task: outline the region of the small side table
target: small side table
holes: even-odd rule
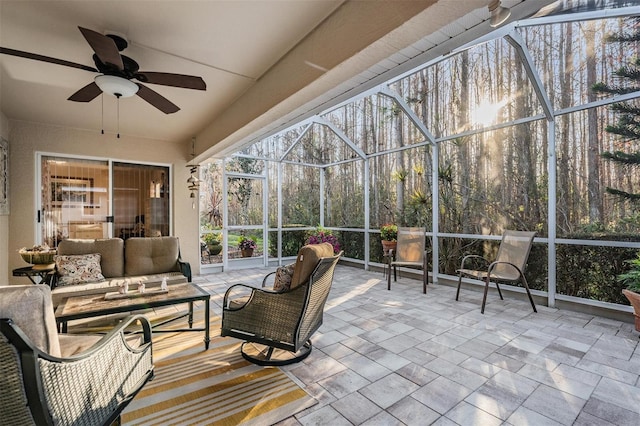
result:
[[[49,264],[38,264],[20,268],[15,269],[12,271],[12,275],[18,277],[27,277],[34,284],[45,284],[50,285],[48,278],[48,273],[55,271],[55,263]],[[40,277],[40,281],[36,281],[36,277]]]

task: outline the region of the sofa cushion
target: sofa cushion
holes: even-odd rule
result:
[[[102,281],[106,278],[102,273],[100,262],[101,256],[98,252],[93,254],[73,255],[58,255],[54,256],[57,272],[59,276],[58,286],[63,286]]]
[[[321,258],[334,256],[333,246],[329,243],[325,242],[320,244],[310,244],[302,247],[298,254],[292,279],[290,288],[293,289],[306,282],[314,270]]]
[[[177,237],[169,236],[145,238],[132,237],[126,240],[124,253],[125,263],[125,276],[137,276],[162,273],[172,271],[181,271],[178,263],[179,253],[179,241]]]
[[[102,256],[100,261],[102,273],[105,278],[123,277],[125,273],[124,262],[124,241],[119,238],[111,238],[107,239],[95,239],[84,240],[66,239],[61,241],[57,247],[58,255],[74,255],[98,253]]]

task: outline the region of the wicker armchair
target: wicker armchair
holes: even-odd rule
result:
[[[0,286],[0,379],[0,425],[108,425],[119,420],[120,413],[153,375],[150,325],[143,316],[130,316],[105,336],[87,336],[58,334],[48,286],[31,286]],[[124,329],[139,321],[142,327],[141,343],[135,349],[125,340]]]
[[[242,345],[241,350],[243,357],[249,361],[259,365],[285,365],[300,361],[309,355],[312,348],[310,337],[322,324],[324,306],[331,287],[335,267],[342,253],[334,256],[331,244],[306,245],[300,250],[294,270],[290,289],[274,290],[250,287],[242,284],[231,286],[227,291],[224,298],[221,335],[235,337],[245,341]],[[249,297],[239,302],[233,297],[240,288],[251,292]]]

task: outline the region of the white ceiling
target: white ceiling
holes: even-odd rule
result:
[[[126,36],[130,45],[123,53],[138,61],[141,70],[179,73],[201,76],[207,84],[206,92],[148,84],[182,109],[177,114],[165,115],[137,96],[120,100],[120,132],[124,134],[179,141],[189,138],[246,90],[311,30],[341,4],[343,0],[207,1],[4,1],[0,1],[0,46],[49,56],[95,67],[92,58],[93,51],[77,28],[81,26],[103,33],[118,33]],[[95,73],[6,55],[0,55],[0,107],[7,118],[54,124],[68,127],[100,130],[102,104],[99,97],[88,103],[78,103],[65,100],[76,91],[94,80]],[[116,132],[116,98],[104,96],[104,127],[107,132]]]
[[[137,61],[142,71],[168,72],[201,76],[208,86],[205,92],[147,84],[182,109],[167,116],[136,96],[120,100],[118,121],[116,98],[109,96],[99,97],[88,103],[77,103],[66,100],[75,91],[91,82],[97,74],[68,67],[0,54],[0,109],[8,119],[43,123],[115,134],[118,130],[124,136],[135,136],[186,143],[198,135],[197,153],[203,161],[215,147],[229,151],[236,144],[267,128],[276,128],[362,86],[373,84],[391,69],[398,66],[406,68],[422,60],[425,52],[451,49],[450,40],[466,31],[475,37],[489,31],[487,0],[398,0],[394,1],[330,0],[138,0],[62,1],[0,0],[0,46],[49,56],[94,67],[91,49],[78,29],[80,25],[98,32],[123,34],[130,42],[124,53]],[[525,14],[551,0],[502,0],[507,6],[528,4]]]

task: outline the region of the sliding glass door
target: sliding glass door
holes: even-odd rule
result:
[[[114,235],[124,239],[134,236],[139,237],[147,237],[169,235],[169,171],[168,167],[113,162],[113,201]]]
[[[166,235],[170,233],[169,167],[165,166],[133,164],[103,160],[58,157],[42,155],[40,159],[41,169],[41,195],[38,221],[40,229],[41,242],[55,248],[60,240],[68,238],[105,238],[115,236],[123,238]]]

